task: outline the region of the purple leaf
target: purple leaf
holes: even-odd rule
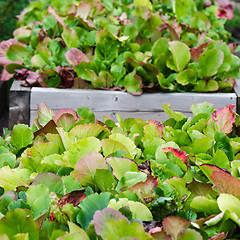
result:
[[[69,193],[66,194],[60,198],[59,202],[59,206],[61,207],[66,204],[73,204],[74,207],[78,207],[78,206],[83,199],[85,199],[86,195],[85,193],[85,189],[81,190],[79,190],[73,191]]]
[[[114,209],[110,208],[104,208],[106,209],[96,211],[93,217],[95,230],[97,234],[103,237],[105,236],[104,232],[106,227],[106,223],[110,220],[124,219],[129,223],[128,219],[120,212]]]
[[[67,67],[57,67],[57,72],[58,72],[61,79],[61,84],[63,87],[64,88],[71,88],[73,86],[74,80],[74,75],[71,68]]]
[[[65,56],[69,64],[71,64],[74,68],[77,64],[78,65],[82,62],[89,62],[89,60],[87,56],[80,50],[76,48],[73,48],[69,50],[65,53]]]

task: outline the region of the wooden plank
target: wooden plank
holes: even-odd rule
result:
[[[200,103],[207,101],[213,104],[216,109],[231,104],[236,104],[236,93],[145,93],[139,96],[134,96],[128,93],[115,91],[93,90],[71,89],[35,88],[33,88],[31,92],[31,100],[30,109],[37,109],[37,104],[43,102],[47,104],[49,108],[53,109],[70,108],[75,109],[79,107],[85,106],[89,107],[93,111],[120,111],[139,112],[144,111],[154,112],[162,110],[162,105],[170,103],[173,110],[184,112],[188,112],[193,103]]]

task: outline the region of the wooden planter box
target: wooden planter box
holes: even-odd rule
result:
[[[10,101],[9,124],[10,130],[16,123],[23,123],[32,125],[33,121],[37,116],[37,104],[44,103],[55,112],[63,108],[69,108],[76,109],[80,107],[86,106],[95,113],[97,119],[102,120],[103,115],[107,115],[115,121],[117,112],[121,115],[123,119],[130,117],[136,118],[140,118],[144,120],[150,120],[150,119],[162,121],[168,119],[167,114],[163,112],[162,105],[170,103],[173,110],[182,112],[187,116],[191,116],[190,106],[194,103],[200,103],[207,101],[213,104],[216,109],[231,104],[236,104],[235,111],[239,112],[239,101],[240,91],[238,86],[235,87],[235,93],[145,93],[140,96],[134,96],[125,92],[115,91],[94,90],[72,89],[66,89],[44,88],[37,87],[29,88],[20,86],[20,81],[14,81],[10,90]]]

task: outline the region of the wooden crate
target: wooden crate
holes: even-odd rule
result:
[[[182,112],[187,116],[191,116],[190,106],[194,103],[200,103],[207,101],[213,104],[216,109],[231,104],[236,104],[235,111],[238,111],[238,97],[240,94],[239,88],[235,86],[235,92],[231,93],[145,93],[139,96],[134,96],[125,92],[115,91],[94,90],[74,89],[67,89],[45,88],[36,87],[30,88],[20,86],[20,82],[14,81],[10,91],[10,113],[9,128],[19,122],[32,125],[33,121],[37,116],[37,104],[41,103],[45,103],[55,112],[63,108],[67,108],[76,109],[80,107],[86,106],[95,113],[97,119],[102,120],[103,115],[109,115],[114,121],[116,118],[116,114],[119,113],[124,119],[128,117],[139,118],[146,120],[150,120],[150,119],[162,121],[168,119],[167,114],[163,112],[162,105],[170,103],[173,110]]]

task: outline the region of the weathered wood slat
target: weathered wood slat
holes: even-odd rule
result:
[[[213,104],[216,109],[231,104],[239,105],[240,103],[238,96],[240,96],[240,90],[237,85],[235,93],[145,93],[140,96],[134,96],[127,93],[116,91],[93,90],[73,89],[66,89],[44,88],[35,87],[31,88],[21,87],[19,82],[15,81],[10,92],[10,109],[14,110],[18,117],[12,118],[11,126],[19,122],[27,123],[31,125],[37,116],[37,104],[41,103],[46,103],[48,107],[54,110],[55,112],[63,108],[71,108],[75,110],[80,107],[87,106],[94,112],[97,119],[102,120],[103,115],[107,115],[111,117],[111,119],[116,120],[116,114],[119,113],[123,119],[130,117],[136,118],[140,118],[144,120],[148,120],[152,119],[162,121],[168,119],[167,114],[163,112],[162,105],[170,103],[173,110],[183,112],[187,117],[192,115],[190,108],[193,103],[201,103],[207,101]],[[236,111],[239,108],[235,108]]]
[[[38,103],[43,102],[47,104],[52,109],[70,108],[75,109],[83,106],[87,106],[94,111],[114,111],[145,112],[147,111],[154,112],[162,110],[162,105],[169,103],[171,104],[172,109],[179,111],[186,112],[190,112],[190,106],[194,103],[200,103],[206,101],[210,102],[217,108],[231,104],[236,104],[236,93],[162,93],[145,93],[140,96],[134,96],[127,93],[114,91],[94,90],[68,89],[69,90],[61,89],[32,88],[31,93],[31,100],[30,109],[36,109]]]

